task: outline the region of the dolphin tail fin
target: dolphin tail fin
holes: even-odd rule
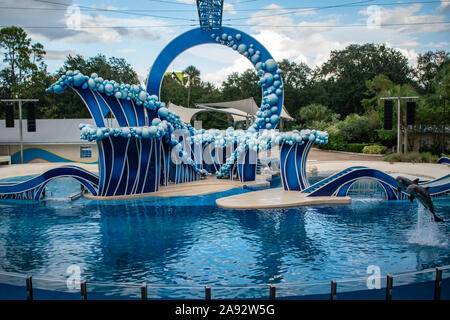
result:
[[[412,203],[414,199],[414,196],[410,195],[409,194],[408,198],[410,201]]]

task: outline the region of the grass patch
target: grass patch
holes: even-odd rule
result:
[[[402,162],[423,163],[436,163],[438,160],[438,156],[432,154],[428,152],[421,152],[423,153],[415,152],[409,152],[411,153],[400,154],[396,153],[390,154],[384,157],[384,161],[393,162]]]

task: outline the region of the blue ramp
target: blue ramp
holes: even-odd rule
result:
[[[356,166],[354,167],[350,167],[322,180],[302,191],[310,196],[346,196],[352,184],[361,179],[372,179],[380,183],[384,189],[388,200],[398,200],[405,199],[407,195],[406,193],[397,191],[399,186],[396,180],[391,176],[379,170],[363,167]],[[444,194],[450,191],[450,174],[448,175],[419,185],[423,187],[429,187],[429,192],[431,196],[435,196]]]
[[[381,171],[364,167],[351,167],[340,172],[315,184],[302,192],[310,194],[307,196],[346,196],[352,184],[358,180],[370,178],[379,182],[384,188],[388,200],[398,200],[402,197],[397,193],[398,184],[396,180],[391,176]]]
[[[0,183],[0,199],[11,199],[34,200],[41,200],[43,197],[43,192],[47,183],[58,177],[71,177],[77,180],[89,190],[94,195],[98,195],[99,178],[98,176],[82,168],[74,166],[64,166],[52,169],[51,169],[37,176],[23,182],[13,183],[10,182]]]

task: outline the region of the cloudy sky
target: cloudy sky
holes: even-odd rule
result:
[[[265,46],[278,61],[285,58],[299,62],[304,62],[312,67],[320,65],[328,59],[331,50],[342,49],[351,43],[384,43],[402,51],[413,65],[418,54],[430,50],[450,50],[450,22],[450,10],[450,1],[376,0],[369,1],[357,0],[316,1],[224,0],[223,25],[230,26],[251,34]],[[133,1],[103,0],[0,0],[0,27],[14,25],[23,27],[33,39],[42,43],[47,51],[46,61],[50,72],[56,71],[62,64],[67,54],[79,54],[87,58],[100,53],[110,56],[123,57],[133,66],[143,82],[157,55],[167,43],[181,33],[198,26],[198,15],[194,0],[137,0]],[[220,85],[231,72],[251,68],[251,63],[229,48],[211,44],[193,48],[183,53],[173,63],[167,71],[180,71],[191,63],[201,71],[202,79]]]

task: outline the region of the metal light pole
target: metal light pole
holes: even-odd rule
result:
[[[402,153],[404,152],[403,151],[399,151],[403,148],[401,148],[401,100],[404,99],[417,99],[420,97],[418,96],[402,97],[398,96],[396,97],[381,97],[380,100],[397,100],[398,105],[397,108],[397,153]],[[406,143],[405,152],[407,152],[407,140]]]
[[[18,102],[19,112],[19,127],[20,147],[20,159],[21,159],[20,163],[23,164],[23,134],[22,115],[22,103],[25,102],[36,102],[40,100],[36,99],[2,99],[0,101],[5,102]]]

